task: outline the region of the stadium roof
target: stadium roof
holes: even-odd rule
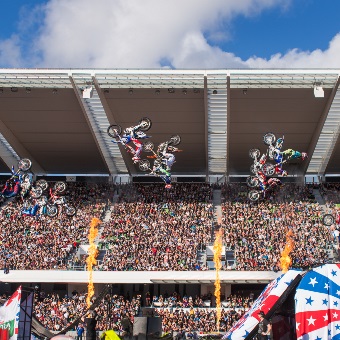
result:
[[[292,163],[287,170],[292,175],[315,174],[340,174],[340,143],[339,138],[340,108],[339,69],[276,69],[254,70],[248,69],[190,70],[48,69],[0,69],[0,173],[7,173],[12,165],[20,158],[29,157],[33,162],[32,170],[36,175],[57,174],[126,174],[137,175],[142,174],[123,148],[112,142],[105,129],[111,124],[120,124],[123,128],[135,125],[143,116],[152,119],[152,127],[149,132],[155,145],[167,140],[171,135],[178,134],[183,138],[180,147],[183,151],[177,154],[173,175],[247,175],[252,161],[247,154],[250,148],[266,149],[261,137],[268,131],[285,137],[284,147],[307,152],[309,156],[308,161]],[[85,99],[83,95],[87,88],[92,88],[92,97]]]

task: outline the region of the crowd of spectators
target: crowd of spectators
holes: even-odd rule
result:
[[[173,293],[169,297],[176,301],[172,306],[154,306],[154,316],[158,316],[162,317],[162,324],[163,332],[168,333],[174,332],[179,333],[203,332],[204,333],[216,331],[216,309],[204,307],[202,301],[207,298],[203,296],[190,297],[192,296],[181,296],[177,293]],[[34,314],[39,321],[49,330],[57,332],[61,331],[83,316],[86,310],[86,293],[73,292],[71,296],[61,296],[55,293],[45,294],[43,291],[36,294],[36,300],[34,310]],[[121,295],[107,294],[99,301],[95,309],[97,316],[97,331],[103,331],[109,329],[113,329],[119,334],[123,333],[122,319],[127,316],[133,325],[134,317],[142,315],[142,307],[143,303],[141,295],[134,296],[130,299]],[[219,330],[223,332],[227,330],[251,307],[252,301],[248,296],[232,295],[227,298],[225,302],[230,304],[230,306],[223,307]],[[154,296],[154,300],[160,301],[162,296]],[[187,304],[188,300],[193,302]],[[94,297],[93,302],[97,299]]]
[[[0,267],[8,270],[15,269],[19,270],[26,269],[68,269],[68,258],[77,248],[82,243],[87,243],[88,231],[90,222],[93,217],[101,218],[107,204],[104,189],[107,185],[87,184],[74,183],[69,185],[65,195],[77,208],[77,215],[70,217],[60,213],[55,219],[46,215],[30,216],[22,214],[23,204],[22,198],[17,198],[3,206],[0,212]]]
[[[246,199],[235,199],[243,196],[238,194],[247,190],[241,186],[235,184],[222,186],[222,193],[224,202],[222,206],[223,216],[221,226],[223,230],[226,249],[234,249],[237,270],[255,270],[259,271],[268,270],[280,270],[280,257],[286,243],[286,236],[289,230],[293,232],[294,248],[290,256],[292,260],[292,267],[305,269],[324,263],[328,260],[327,248],[333,240],[330,228],[322,224],[322,217],[324,213],[318,203],[316,203],[309,187],[289,184],[281,188],[279,194],[269,201],[250,202]]]
[[[139,184],[133,188],[126,187],[128,194],[124,191],[112,209],[111,218],[105,225],[101,234],[102,241],[100,245],[107,250],[100,270],[196,270],[201,268],[197,262],[197,250],[201,245],[211,242],[212,220],[213,215],[212,204],[212,190],[209,185],[199,184],[184,184],[174,184],[171,191],[164,189],[164,185],[156,184],[143,186]]]

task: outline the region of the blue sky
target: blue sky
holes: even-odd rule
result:
[[[138,0],[51,0],[47,1],[33,0],[3,0],[0,15],[1,28],[0,33],[0,67],[96,67],[119,68],[157,68],[165,65],[175,68],[193,68],[302,67],[340,67],[340,23],[339,19],[340,0],[219,0],[188,0],[184,1]]]

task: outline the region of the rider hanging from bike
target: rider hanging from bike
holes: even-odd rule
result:
[[[282,164],[288,161],[297,159],[301,159],[303,160],[308,157],[307,154],[307,153],[296,151],[292,149],[288,149],[280,153],[281,157],[282,155],[281,161],[280,163]]]
[[[159,145],[157,149],[156,156],[157,157],[155,162],[153,168],[152,172],[155,173],[160,172],[162,178],[166,184],[165,188],[171,188],[171,168],[172,166],[175,162],[175,157],[173,153],[178,151],[178,148],[177,148],[173,146],[169,145],[169,142],[164,142]]]

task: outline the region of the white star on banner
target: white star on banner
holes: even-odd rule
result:
[[[327,314],[323,316],[325,322],[326,321],[328,320],[328,314]]]
[[[333,318],[335,319],[339,316],[338,315],[335,311],[333,314]]]
[[[314,285],[318,283],[316,280],[316,276],[313,280],[313,278],[310,279],[310,283],[309,284],[313,285],[313,289],[314,287]]]
[[[336,294],[339,295],[340,295],[340,290],[337,290]]]
[[[329,288],[329,285],[326,283],[324,288],[327,289]]]
[[[308,324],[309,325],[313,324],[314,326],[314,322],[317,320],[312,318],[314,317],[311,316],[308,320],[307,318]]]

